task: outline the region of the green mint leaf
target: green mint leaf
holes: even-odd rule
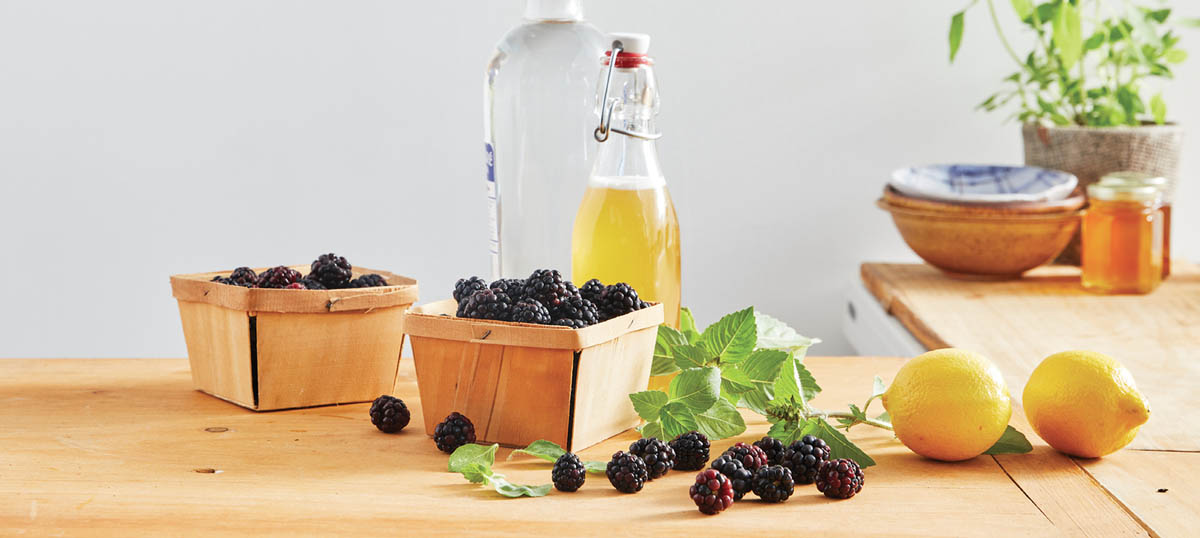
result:
[[[689,308],[684,307],[680,309],[680,332],[685,336],[687,343],[692,344],[699,342],[701,335],[697,329],[693,315]]]
[[[757,335],[756,349],[780,349],[794,351],[805,349],[821,341],[820,339],[806,337],[800,334],[794,329],[783,322],[768,315],[755,311],[754,313]]]
[[[689,431],[698,430],[698,423],[694,412],[687,406],[680,402],[672,402],[663,408],[660,421],[661,425],[661,435],[655,437],[665,440],[669,440]],[[644,437],[648,435],[643,433]]]
[[[1183,18],[1181,19],[1177,19],[1177,23],[1181,25],[1196,28],[1200,28],[1200,18]]]
[[[706,435],[709,439],[714,440],[729,438],[743,433],[747,428],[743,418],[734,405],[726,400],[720,399],[710,409],[696,416],[697,430]]]
[[[721,368],[721,375],[722,379],[729,382],[738,387],[740,392],[744,392],[753,389],[753,383],[749,376],[737,365],[728,365]]]
[[[561,456],[566,453],[565,449],[555,443],[545,440],[536,440],[525,448],[513,450],[506,459],[511,460],[516,454],[525,454],[550,462],[554,462]],[[631,399],[637,395],[630,395]],[[638,406],[635,401],[635,408]]]
[[[719,368],[713,367],[683,369],[670,383],[668,389],[669,402],[682,404],[695,413],[700,413],[708,410],[719,397],[721,382],[721,373]]]
[[[961,45],[965,25],[964,16],[965,12],[961,11],[954,14],[952,17],[949,34],[950,62],[953,62]]]
[[[606,472],[608,462],[604,461],[593,461],[583,460],[582,462],[586,471],[590,473],[605,474]]]
[[[886,422],[890,424],[890,415],[889,413],[885,411],[876,417],[875,420]]]
[[[461,466],[459,472],[470,482],[479,484],[487,482],[494,474],[491,469],[480,463],[468,463]]]
[[[676,365],[681,370],[706,366],[709,360],[713,358],[704,348],[688,344],[675,346],[672,350]]]
[[[1171,49],[1165,52],[1164,58],[1167,62],[1177,64],[1186,61],[1188,57],[1187,51],[1180,49]]]
[[[812,433],[815,428],[815,424],[818,419],[813,418],[803,422],[787,421],[781,421],[775,422],[768,432],[768,435],[779,440],[786,446],[800,439],[805,435]]]
[[[826,441],[830,448],[830,459],[848,458],[853,460],[864,468],[875,465],[875,461],[868,455],[854,444],[833,426],[823,419],[816,419],[812,432],[808,432]]]
[[[651,372],[652,376],[666,375],[678,371],[672,352],[675,346],[686,344],[687,340],[682,333],[665,324],[659,326],[653,357]]]
[[[1032,445],[1022,433],[1011,426],[1007,426],[1005,431],[997,442],[983,454],[989,455],[1008,454],[1024,454],[1032,451]]]
[[[669,399],[666,393],[656,390],[649,390],[631,394],[629,396],[638,415],[644,420],[651,422],[658,420],[660,412],[663,406],[666,405]]]
[[[660,439],[664,438],[662,423],[659,421],[653,421],[645,424],[638,429],[642,436],[643,437],[655,437]]]
[[[1058,49],[1058,56],[1065,70],[1069,70],[1080,60],[1083,50],[1083,43],[1080,14],[1077,8],[1069,2],[1061,2],[1052,25],[1054,42]]]
[[[547,484],[536,486],[531,486],[511,483],[502,475],[496,474],[491,477],[489,482],[498,493],[507,497],[514,498],[525,496],[532,497],[537,497],[544,496],[548,494],[552,486],[551,484]]]
[[[789,359],[789,353],[783,350],[765,349],[755,350],[744,362],[736,366],[749,377],[754,390],[743,393],[741,399],[741,404],[750,409],[761,414],[766,415],[767,404],[775,397],[774,390],[774,384],[779,375],[782,364]]]
[[[802,404],[808,400],[803,397],[803,385],[798,368],[804,368],[799,362],[790,356],[789,359],[783,362],[778,376],[774,384],[774,398],[784,400],[793,399]]]
[[[873,399],[883,395],[886,392],[887,388],[883,381],[881,377],[875,376],[873,379],[873,389],[871,397]]]
[[[753,350],[756,344],[757,336],[753,306],[743,310],[726,315],[717,322],[705,329],[701,336],[699,344],[713,356],[719,358],[721,362],[735,363],[744,360]]]
[[[448,460],[448,470],[451,472],[464,472],[465,469],[476,468],[473,466],[479,466],[490,472],[495,460],[495,455],[499,445],[495,444],[490,446],[478,444],[468,444],[459,447],[452,453]]]
[[[1162,126],[1165,122],[1167,111],[1166,104],[1160,92],[1152,97],[1149,104],[1155,123]]]
[[[1033,3],[1029,0],[1011,0],[1011,4],[1019,19],[1022,20],[1029,18],[1032,14],[1034,10]]]

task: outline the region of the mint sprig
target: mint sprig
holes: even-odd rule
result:
[[[503,474],[496,473],[492,469],[495,459],[495,455],[499,445],[495,444],[490,446],[477,444],[468,444],[460,447],[451,454],[448,464],[449,471],[461,473],[470,482],[492,486],[495,491],[507,497],[513,498],[525,496],[538,497],[548,494],[553,485],[549,484],[534,486],[515,484],[508,481]]]
[[[553,463],[567,451],[557,444],[547,440],[536,440],[526,448],[513,450],[509,455],[507,460],[511,460],[515,455],[520,454],[528,455]],[[607,462],[601,461],[591,461],[581,460],[585,468],[589,472],[602,474],[606,472]]]

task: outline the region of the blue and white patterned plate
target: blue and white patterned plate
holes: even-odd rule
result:
[[[889,184],[904,195],[947,202],[984,204],[991,203],[1036,202],[1062,200],[1071,194],[1078,182],[1075,176],[1066,172],[1026,166],[955,165],[934,165],[904,168],[894,171]]]

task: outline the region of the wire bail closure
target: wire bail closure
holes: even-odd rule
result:
[[[619,40],[613,40],[609,58],[609,63],[604,90],[602,94],[599,126],[594,131],[595,140],[602,143],[608,140],[610,131],[636,138],[653,141],[662,137],[662,133],[644,133],[612,127],[610,119],[617,101],[615,97],[610,103],[609,98],[610,89],[613,78],[614,69],[618,55],[623,51],[623,43]]]

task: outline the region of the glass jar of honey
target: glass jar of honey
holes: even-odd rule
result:
[[[1134,184],[1095,183],[1087,188],[1090,205],[1083,216],[1081,249],[1082,283],[1085,289],[1102,293],[1129,293],[1144,294],[1153,291],[1162,281],[1164,217],[1161,208],[1162,192],[1154,186]]]
[[[1143,172],[1129,171],[1123,171],[1104,175],[1099,183],[1109,185],[1146,185],[1153,186],[1159,189],[1162,197],[1161,208],[1163,215],[1163,252],[1162,275],[1164,281],[1170,274],[1170,263],[1172,191],[1170,182],[1167,178]]]

